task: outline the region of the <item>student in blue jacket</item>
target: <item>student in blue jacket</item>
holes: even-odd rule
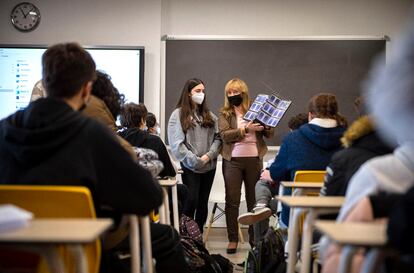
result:
[[[239,222],[243,224],[253,224],[261,220],[267,219],[272,213],[269,207],[269,203],[273,195],[272,192],[277,193],[278,185],[280,181],[292,181],[297,170],[324,170],[330,161],[332,155],[337,151],[341,149],[340,139],[344,132],[346,124],[345,118],[338,111],[338,104],[336,98],[333,94],[321,93],[311,97],[308,106],[308,117],[309,123],[290,133],[283,140],[279,152],[269,169],[262,172],[261,179],[256,185],[256,205],[252,212],[244,214],[239,217]],[[289,222],[289,208],[282,205],[282,212],[279,221],[282,227],[287,227]],[[291,189],[284,189],[283,195],[291,195]],[[255,234],[256,242],[262,237]]]

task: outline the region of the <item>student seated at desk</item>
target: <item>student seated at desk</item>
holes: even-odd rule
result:
[[[166,147],[161,138],[148,132],[144,129],[146,126],[147,110],[144,104],[126,103],[121,112],[120,121],[123,128],[119,133],[120,136],[129,142],[132,146],[150,149],[158,154],[158,159],[164,164],[164,169],[159,174],[160,177],[175,177],[176,173],[171,161]]]
[[[164,143],[159,136],[150,133],[144,129],[146,126],[147,110],[144,104],[127,103],[122,109],[120,118],[122,129],[119,133],[119,135],[135,147],[151,149],[158,155],[158,159],[162,162],[163,168],[158,175],[160,177],[176,177],[176,172],[166,147]],[[189,192],[185,184],[177,184],[178,209],[180,216],[183,212],[183,208]],[[172,198],[171,188],[168,188],[169,200],[171,203]],[[170,202],[170,208],[172,205]]]
[[[28,107],[0,121],[0,183],[38,185],[72,185],[88,187],[91,191],[98,217],[102,215],[102,208],[107,207],[120,214],[132,214],[145,215],[162,203],[162,189],[147,171],[137,166],[109,129],[96,121],[86,117],[78,112],[84,109],[89,100],[92,87],[96,77],[95,64],[89,53],[76,43],[56,44],[46,50],[42,57],[42,79],[48,96],[30,103]],[[151,230],[153,245],[153,256],[157,259],[156,268],[157,272],[187,272],[187,267],[179,241],[177,232],[169,226],[159,225]],[[110,269],[102,266],[101,271]]]
[[[153,113],[149,112],[147,114],[146,122],[147,128],[147,132],[150,132],[148,133],[158,136],[159,138],[161,134],[161,130],[156,118],[156,117]]]
[[[382,137],[390,143],[399,145],[392,154],[375,158],[365,163],[351,179],[346,195],[346,199],[337,220],[341,222],[362,220],[366,221],[373,218],[368,215],[373,212],[363,203],[369,195],[376,195],[380,192],[403,194],[414,185],[414,136],[412,132],[414,125],[414,82],[412,76],[414,72],[414,61],[413,56],[414,41],[413,20],[404,37],[398,42],[391,53],[391,57],[386,66],[382,65],[375,69],[366,88],[368,102],[372,115]],[[331,243],[325,237],[321,244],[321,254],[323,269],[325,273],[337,272],[338,259],[342,252],[341,248]],[[359,263],[353,263],[353,272],[359,272]]]
[[[345,129],[346,124],[345,120],[338,112],[338,104],[334,95],[321,93],[316,95],[310,99],[308,107],[309,111],[308,115],[309,123],[301,126],[299,129],[292,132],[287,135],[282,142],[280,150],[275,160],[268,170],[262,172],[261,179],[256,185],[256,205],[252,213],[239,216],[239,222],[245,224],[253,224],[270,216],[269,203],[272,197],[271,187],[277,187],[279,181],[292,181],[297,170],[322,170],[326,168],[333,154],[341,148],[339,140]],[[282,227],[287,227],[289,222],[289,215],[290,209],[286,206],[282,206],[282,212],[279,221]],[[259,234],[255,240],[257,243],[266,227],[257,231]],[[291,195],[291,189],[285,189],[283,195]]]
[[[344,149],[334,154],[326,170],[327,175],[325,176],[323,188],[321,190],[321,195],[332,196],[344,196],[346,192],[350,179],[354,175],[361,165],[370,159],[379,156],[391,153],[393,149],[380,138],[375,130],[375,126],[370,117],[366,115],[364,115],[354,122],[346,131],[341,139]]]

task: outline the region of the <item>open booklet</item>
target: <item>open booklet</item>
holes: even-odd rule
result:
[[[264,125],[271,127],[276,127],[292,102],[292,101],[282,99],[273,94],[269,96],[265,94],[259,94],[255,99],[248,111],[243,118],[248,121],[256,121]]]

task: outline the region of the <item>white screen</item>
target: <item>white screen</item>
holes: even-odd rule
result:
[[[2,119],[19,109],[23,109],[28,105],[33,87],[36,82],[41,79],[41,57],[46,48],[12,48],[0,47],[0,119]],[[143,58],[142,49],[134,48],[103,49],[95,48],[93,49],[87,49],[92,56],[96,64],[97,69],[105,72],[111,76],[114,86],[118,89],[120,93],[125,95],[125,99],[129,102],[139,103],[140,93],[144,90],[140,90],[141,72],[141,58]]]

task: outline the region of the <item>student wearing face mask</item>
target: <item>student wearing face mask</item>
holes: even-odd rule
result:
[[[273,130],[266,128],[259,123],[247,122],[242,118],[249,108],[250,104],[248,88],[245,82],[239,78],[235,78],[226,83],[224,94],[224,106],[221,110],[219,117],[219,127],[220,133],[223,143],[221,154],[223,158],[223,175],[225,183],[226,205],[225,203],[226,220],[229,244],[226,252],[230,254],[236,252],[238,243],[238,224],[237,219],[239,212],[242,182],[244,182],[245,186],[247,208],[249,212],[253,208],[255,203],[255,184],[259,179],[262,166],[263,157],[267,151],[267,147],[262,137],[270,138],[273,134]],[[249,230],[249,241],[252,245],[254,241],[253,229],[250,225]]]
[[[168,125],[168,138],[172,153],[180,163],[183,171],[182,178],[183,182],[188,188],[188,197],[184,206],[184,214],[195,219],[201,231],[206,221],[208,212],[208,200],[215,174],[217,159],[221,146],[221,141],[219,136],[217,118],[213,113],[208,110],[206,99],[205,84],[199,79],[194,78],[187,81],[185,84],[178,102],[175,109],[171,115]]]

